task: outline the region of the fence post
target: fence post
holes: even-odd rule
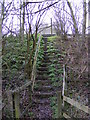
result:
[[[13,103],[12,96],[12,92],[9,90],[8,89],[6,93],[7,93],[8,102],[10,105],[9,104],[9,108],[11,111],[11,117],[13,117]]]
[[[66,65],[63,65],[63,83],[62,96],[63,96],[67,94],[67,82],[66,69]],[[64,105],[64,100],[63,102],[63,107]]]
[[[65,91],[67,91],[67,68],[65,63]],[[67,94],[67,93],[66,92],[66,94]]]
[[[32,89],[31,84],[29,87],[28,85],[29,95],[29,101],[32,102]]]
[[[19,99],[19,93],[13,93],[12,97],[13,99],[13,115],[15,119],[19,119],[20,117],[20,112]]]
[[[58,91],[57,94],[57,98],[58,110],[58,118],[61,118],[62,116],[62,95],[61,91]]]

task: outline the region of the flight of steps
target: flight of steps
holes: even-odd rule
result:
[[[36,79],[35,84],[39,86],[38,87],[34,89],[34,98],[33,96],[34,100],[34,105],[36,108],[36,110],[35,110],[34,110],[34,106],[33,109],[33,111],[36,111],[35,112],[35,118],[43,119],[41,118],[51,118],[52,116],[52,112],[50,104],[50,96],[51,98],[54,94],[53,88],[52,86],[52,82],[49,78],[48,69],[49,64],[50,66],[50,61],[48,56],[47,47],[47,37],[44,37],[44,56],[40,66],[37,70],[37,75]]]

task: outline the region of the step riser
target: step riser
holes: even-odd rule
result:
[[[47,76],[48,77],[39,76],[35,78],[37,79],[35,80],[48,80],[49,77]]]
[[[46,67],[46,68],[51,64],[49,63],[43,63],[45,64],[41,64],[40,67]]]
[[[44,59],[43,60],[44,63],[49,63],[50,59],[49,61],[49,58],[46,58]]]
[[[53,96],[53,94],[49,95],[44,95],[40,94],[42,95],[36,94],[38,95],[34,95],[38,98],[49,98]]]
[[[47,64],[41,64],[40,67],[47,67]]]
[[[42,104],[46,105],[50,105],[50,102],[46,101],[43,102],[38,100],[39,101],[35,101],[33,102],[37,104],[41,104],[44,105]]]
[[[52,81],[50,80],[45,80],[47,79],[43,80],[39,80],[37,79],[36,78],[35,83],[52,83]]]
[[[42,85],[42,87],[45,86],[52,85],[52,82],[51,84],[49,83],[35,83],[41,87]]]
[[[47,71],[49,69],[46,67],[42,67],[37,69],[40,71]]]
[[[46,74],[47,77],[47,71],[37,71],[37,75],[39,75]]]
[[[41,92],[47,92],[45,91],[49,92],[52,92],[54,90],[52,89],[46,88],[48,89],[42,88],[38,88],[33,90],[36,92],[38,91],[39,92],[43,91]]]

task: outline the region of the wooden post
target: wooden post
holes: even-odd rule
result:
[[[57,102],[58,106],[58,118],[61,118],[62,116],[62,99],[61,95],[62,97],[61,91],[58,91],[57,96],[57,100],[58,104]]]
[[[63,96],[67,94],[67,86],[66,73],[66,65],[63,65],[63,83],[62,96]],[[64,100],[63,102],[63,107],[64,105]]]
[[[20,117],[20,113],[19,100],[19,93],[15,93],[12,95],[13,101],[13,115],[15,119],[19,119]]]
[[[8,92],[6,92],[8,100],[9,108],[11,112],[11,117],[13,117],[13,103],[12,92],[8,90],[6,91]]]
[[[67,73],[66,64],[65,67],[65,90],[67,90]]]
[[[29,95],[29,101],[32,102],[32,89],[31,84],[29,87],[28,85]]]
[[[62,96],[64,96],[65,92],[64,94],[65,90],[65,65],[63,65],[63,87],[62,92]],[[63,102],[63,107],[64,105],[64,100]]]
[[[15,98],[14,94],[12,94],[12,98],[13,108],[13,116],[14,120],[15,120],[15,103],[14,98]]]

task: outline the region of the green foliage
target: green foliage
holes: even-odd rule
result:
[[[28,114],[30,118],[34,116],[33,112],[29,112]]]
[[[55,64],[59,62],[55,59],[51,62]]]
[[[18,76],[17,77],[19,76],[19,71],[23,70],[29,59],[30,53],[32,49],[32,46],[33,42],[31,39],[30,43],[30,47],[28,55],[27,54],[27,38],[25,34],[24,38],[23,45],[22,44],[19,38],[20,37],[16,37],[9,35],[11,36],[6,37],[5,39],[6,43],[5,45],[4,54],[2,58],[2,67],[4,74],[3,73],[3,78],[9,77],[9,79],[13,79],[14,76]],[[33,53],[32,60],[33,62],[34,55]],[[37,38],[38,40],[39,36],[39,34]],[[8,71],[9,68],[9,73]],[[8,65],[8,69],[7,67]]]
[[[53,97],[51,97],[50,100],[51,101],[50,106],[52,107],[53,113],[53,118],[57,118],[58,114],[57,107],[57,97],[55,96]]]
[[[53,72],[49,74],[50,79],[51,78],[55,78],[55,74]]]
[[[63,69],[59,69],[61,68],[57,69],[57,73],[59,74],[63,73]]]
[[[3,77],[8,77],[8,76],[12,78],[13,78],[13,75],[16,74],[16,71],[19,70],[19,67],[21,63],[21,58],[20,60],[19,55],[21,55],[21,51],[19,41],[14,37],[10,37],[10,36],[6,38],[6,43],[5,50],[4,54],[2,58],[2,67],[3,71],[6,76],[3,75]],[[5,66],[4,63],[6,63],[9,68],[11,74],[9,75],[7,74],[10,74],[6,71],[7,67],[3,67]]]
[[[49,69],[50,74],[51,73],[55,72],[55,68],[53,66],[52,69]],[[51,68],[51,67],[50,66],[50,68]]]
[[[57,36],[50,36],[52,37],[48,37],[48,42],[54,42],[55,39],[56,41]]]
[[[36,84],[34,86],[35,89],[39,88],[39,86],[40,85]]]
[[[51,53],[56,51],[56,49],[52,48],[54,49],[49,48],[51,49],[46,50]]]
[[[43,37],[41,37],[40,48],[37,59],[37,62],[36,67],[38,68],[41,64],[43,58],[44,50],[43,49],[44,45],[43,47],[44,40],[43,42]]]
[[[60,51],[56,48],[55,47],[55,42],[54,44],[56,37],[56,36],[52,37],[49,37],[48,40],[49,45],[48,46],[48,52],[50,57],[48,58],[51,60],[51,64],[49,66],[49,77],[52,82],[52,86],[58,88],[56,87],[60,87],[61,83],[61,82],[63,79],[61,76],[61,75],[63,71],[62,66],[61,68],[58,58],[62,55],[58,52]],[[51,99],[51,104],[50,104],[52,108],[53,112],[53,118],[57,118],[58,114],[57,107],[57,98],[55,95],[54,97],[51,97],[50,101]]]

